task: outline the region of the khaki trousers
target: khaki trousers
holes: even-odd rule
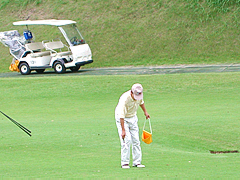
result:
[[[124,118],[124,125],[126,133],[125,139],[123,141],[121,134],[122,134],[122,130],[120,122],[120,118],[117,117],[117,114],[115,118],[116,119],[116,123],[121,144],[121,165],[128,164],[129,164],[130,160],[130,147],[132,144],[132,150],[133,166],[139,164],[141,164],[142,156],[141,148],[140,146],[139,135],[138,120],[137,116],[136,116],[129,118]]]

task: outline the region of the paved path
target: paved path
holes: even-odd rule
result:
[[[120,75],[153,74],[166,74],[187,73],[210,73],[231,72],[239,72],[240,70],[240,64],[228,64],[224,65],[190,65],[168,66],[162,66],[140,67],[120,67],[104,68],[100,68],[80,69],[78,72],[74,73],[70,72],[72,71],[67,71],[67,72],[63,74],[59,74],[62,76],[67,75],[67,76],[72,75],[74,76],[79,75]],[[4,73],[0,73],[0,78],[7,77],[27,77],[32,76],[30,77],[48,76],[46,75],[54,76],[58,76],[60,75],[53,72],[55,71],[52,70],[44,72],[44,74],[38,74],[34,72],[33,71],[30,75],[24,76],[19,73],[15,72]]]

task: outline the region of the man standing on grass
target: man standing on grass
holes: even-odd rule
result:
[[[125,169],[126,169],[130,168],[129,164],[130,158],[130,146],[132,143],[132,149],[133,167],[135,167],[144,168],[145,166],[141,164],[142,156],[142,155],[139,138],[139,130],[138,125],[137,110],[139,106],[140,106],[144,113],[146,117],[147,118],[151,118],[150,117],[145,107],[143,99],[143,88],[141,84],[134,84],[130,90],[122,94],[120,98],[117,106],[115,110],[115,117],[121,144],[121,167]]]

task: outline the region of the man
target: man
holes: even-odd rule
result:
[[[132,143],[132,149],[133,167],[137,167],[141,168],[145,167],[145,166],[141,164],[142,156],[142,155],[139,138],[139,130],[138,125],[137,110],[139,106],[140,106],[144,113],[146,117],[147,118],[151,118],[150,117],[145,107],[143,99],[143,89],[142,85],[137,83],[132,86],[131,90],[128,91],[122,94],[120,98],[117,106],[115,110],[115,117],[121,144],[121,167],[125,169],[126,169],[130,168],[129,164],[130,158],[130,146]]]

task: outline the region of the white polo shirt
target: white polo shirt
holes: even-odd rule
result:
[[[144,100],[134,100],[131,96],[131,90],[127,91],[128,92],[123,93],[119,99],[118,105],[117,106],[115,110],[115,112],[119,118],[127,118],[134,117],[137,113],[137,111],[138,107],[144,103]]]

